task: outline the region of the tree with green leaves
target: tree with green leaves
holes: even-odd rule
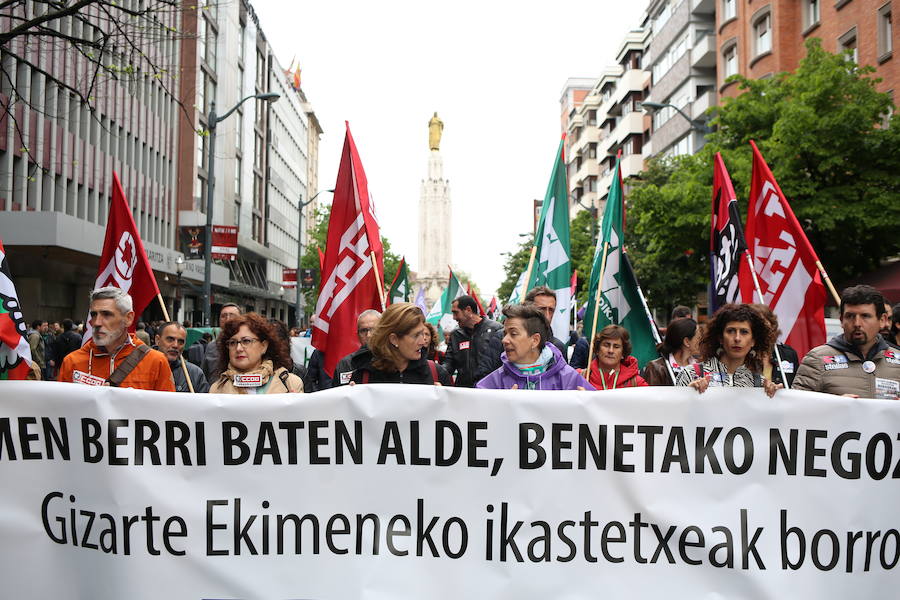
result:
[[[318,249],[325,251],[328,226],[331,210],[331,205],[318,207],[312,219],[311,226],[308,231],[309,236],[304,253],[301,259],[301,267],[319,269],[319,260]],[[389,241],[383,235],[381,239],[384,250],[384,290],[388,289],[399,268],[401,257],[392,251]],[[319,291],[318,286],[302,290],[305,297],[305,312],[307,316],[313,315],[315,308]]]
[[[709,136],[707,145],[696,155],[671,160],[651,159],[647,170],[634,180],[628,208],[628,249],[651,306],[671,308],[674,303],[693,303],[709,282],[708,248],[711,206],[712,163],[715,152],[721,152],[729,170],[744,215],[751,174],[751,139],[755,140],[831,277],[837,281],[849,280],[877,267],[881,260],[900,253],[900,151],[900,120],[887,118],[893,108],[889,95],[877,91],[872,67],[855,65],[846,53],[834,55],[823,50],[817,38],[806,42],[807,54],[796,71],[761,80],[733,76],[742,93],[735,98],[726,98],[712,122],[718,130]]]
[[[498,288],[497,292],[498,304],[503,305],[510,296],[516,284],[521,273],[527,269],[533,243],[533,234],[529,233],[519,244],[519,246],[515,252],[502,253],[506,258],[504,266],[505,279]]]

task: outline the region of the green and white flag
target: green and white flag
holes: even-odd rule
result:
[[[405,262],[405,257],[403,257],[398,267],[397,272],[388,292],[388,304],[393,304],[399,302],[409,302],[410,294],[409,278],[408,273],[408,268]]]
[[[572,270],[570,254],[569,214],[566,169],[564,161],[562,140],[559,147],[548,187],[545,196],[535,238],[536,250],[534,262],[527,287],[528,290],[544,284],[556,293],[556,311],[551,325],[554,335],[559,339],[568,340],[571,305],[571,280]]]
[[[431,309],[426,317],[426,321],[435,325],[438,329],[441,336],[445,329],[449,330],[454,328],[455,323],[452,317],[452,301],[459,297],[465,295],[464,288],[451,269],[448,287],[444,289],[440,297]]]
[[[637,359],[641,367],[649,361],[658,357],[653,332],[638,292],[638,284],[623,249],[624,202],[619,161],[617,160],[601,226],[601,234],[597,241],[590,278],[588,303],[584,319],[586,337],[592,342],[595,333],[610,324],[620,325],[628,330],[633,348],[632,353]],[[595,312],[601,267],[603,270],[602,294],[599,299],[599,310]],[[606,252],[605,266],[603,263],[604,248]]]

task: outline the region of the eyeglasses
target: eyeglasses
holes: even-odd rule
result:
[[[252,338],[243,338],[239,340],[233,339],[228,340],[225,344],[229,350],[234,350],[239,343],[243,348],[247,348],[251,346],[260,340]]]
[[[359,328],[358,330],[358,334],[362,335],[371,333],[372,332],[374,328]]]

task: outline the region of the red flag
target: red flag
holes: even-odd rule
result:
[[[492,298],[489,305],[488,310],[489,315],[490,315],[492,319],[496,313],[497,309],[497,300],[496,296],[492,296]]]
[[[753,261],[763,300],[777,316],[782,333],[779,340],[793,347],[801,358],[812,348],[825,343],[826,333],[824,319],[826,292],[817,265],[818,258],[772,173],[752,140],[753,163],[746,231],[748,249]],[[743,300],[747,302],[755,301],[754,286],[748,264],[743,264],[740,276],[740,283]]]
[[[576,294],[577,282],[577,270],[573,270],[570,283],[570,295],[574,298]]]
[[[473,290],[470,283],[467,283],[467,295],[471,296],[475,301],[479,309],[479,313],[482,317],[486,316],[486,311],[485,311],[481,302],[477,294]]]
[[[709,300],[711,313],[715,312],[719,307],[727,303],[740,302],[740,292],[738,274],[741,263],[746,261],[746,245],[738,211],[734,189],[721,155],[717,152],[715,156],[710,241],[710,264],[711,274]]]
[[[151,301],[159,294],[159,289],[117,174],[113,172],[113,189],[104,243],[99,265],[99,271],[93,289],[110,286],[121,288],[132,296],[134,315],[140,315]],[[84,338],[85,343],[92,337],[88,326]],[[136,330],[137,318],[130,327],[131,333]]]
[[[372,199],[369,193],[365,173],[347,123],[344,146],[334,191],[319,293],[315,314],[311,321],[313,329],[312,344],[325,355],[324,369],[330,376],[339,360],[359,347],[356,331],[356,319],[361,312],[368,309],[384,310],[378,277],[383,277],[383,251]]]
[[[321,248],[317,246],[318,255],[320,268],[320,274],[321,274],[324,268],[324,264],[325,258],[324,254],[321,249]]]
[[[0,241],[0,380],[25,380],[30,371],[30,365],[32,361],[30,347],[26,337],[27,329],[9,267],[2,241]]]

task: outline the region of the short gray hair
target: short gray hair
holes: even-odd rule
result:
[[[379,319],[382,317],[381,313],[374,309],[367,309],[358,315],[357,324],[358,324],[360,320],[366,317],[370,316],[374,316]]]
[[[108,299],[114,300],[117,308],[123,315],[133,311],[133,301],[131,296],[125,291],[117,287],[109,286],[93,290],[90,294],[90,302],[92,303],[97,300]]]

